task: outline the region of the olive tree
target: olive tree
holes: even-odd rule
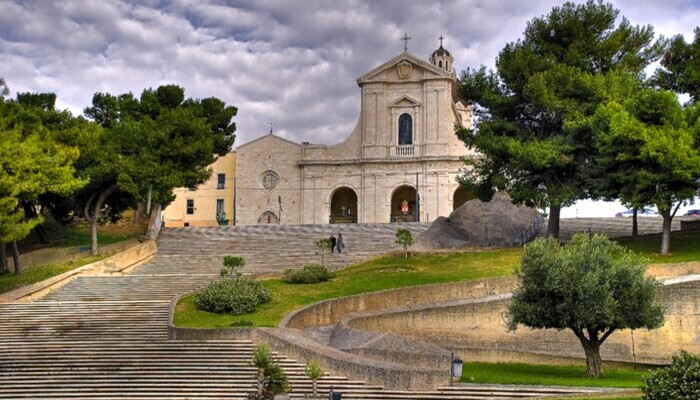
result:
[[[510,329],[516,329],[518,325],[539,329],[571,330],[580,341],[586,356],[587,376],[599,376],[602,372],[600,347],[613,332],[623,329],[656,328],[662,325],[664,318],[662,305],[657,302],[658,282],[653,278],[645,275],[647,260],[612,241],[603,235],[577,234],[563,247],[554,238],[538,239],[525,246],[521,267],[518,273],[519,283],[506,312]]]

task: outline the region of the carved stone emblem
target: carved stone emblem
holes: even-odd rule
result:
[[[405,60],[403,61],[397,65],[398,74],[400,79],[406,79],[410,78],[412,69],[412,64],[410,63]]]

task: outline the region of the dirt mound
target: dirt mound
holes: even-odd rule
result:
[[[535,236],[543,220],[538,210],[529,207],[513,205],[507,194],[499,192],[495,194],[490,202],[483,202],[477,199],[469,201],[451,213],[448,218],[440,217],[434,221],[430,228],[421,234],[416,241],[415,248],[421,250],[446,249],[473,246],[507,246],[520,245],[529,241]]]

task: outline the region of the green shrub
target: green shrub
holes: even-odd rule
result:
[[[259,283],[247,278],[227,279],[215,282],[194,296],[194,301],[198,309],[218,313],[226,313],[234,315],[244,314],[253,312],[258,304],[266,303],[271,300],[271,292]]]
[[[287,283],[294,284],[317,283],[327,281],[333,278],[336,275],[325,267],[320,265],[309,265],[304,267],[300,270],[295,270],[287,269],[284,274],[282,280]]]
[[[642,388],[644,400],[683,400],[700,399],[700,356],[689,353],[685,351],[682,351],[672,357],[672,362],[670,366],[653,371],[648,377],[643,378],[644,384]]]

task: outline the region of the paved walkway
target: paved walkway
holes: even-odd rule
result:
[[[79,277],[36,302],[0,304],[0,398],[104,399],[147,398],[170,399],[242,399],[255,388],[255,371],[249,364],[253,343],[246,341],[168,341],[167,336],[167,316],[172,296],[203,286],[218,278],[223,254],[238,254],[246,257],[246,271],[257,273],[279,272],[287,268],[319,262],[314,242],[341,228],[348,252],[325,257],[329,265],[339,267],[400,248],[393,242],[397,225],[370,225],[210,228],[167,229],[162,232],[157,256],[149,263],[126,275]],[[430,392],[406,392],[385,390],[340,376],[328,375],[320,381],[320,390],[327,393],[330,386],[342,392],[345,399],[471,399],[528,397],[552,394],[550,389],[528,389],[499,386],[466,386],[439,388]],[[293,388],[292,397],[302,398],[311,391],[311,382],[303,376],[303,365],[278,354],[279,361],[289,376]],[[428,227],[424,225],[408,225],[417,234]]]

